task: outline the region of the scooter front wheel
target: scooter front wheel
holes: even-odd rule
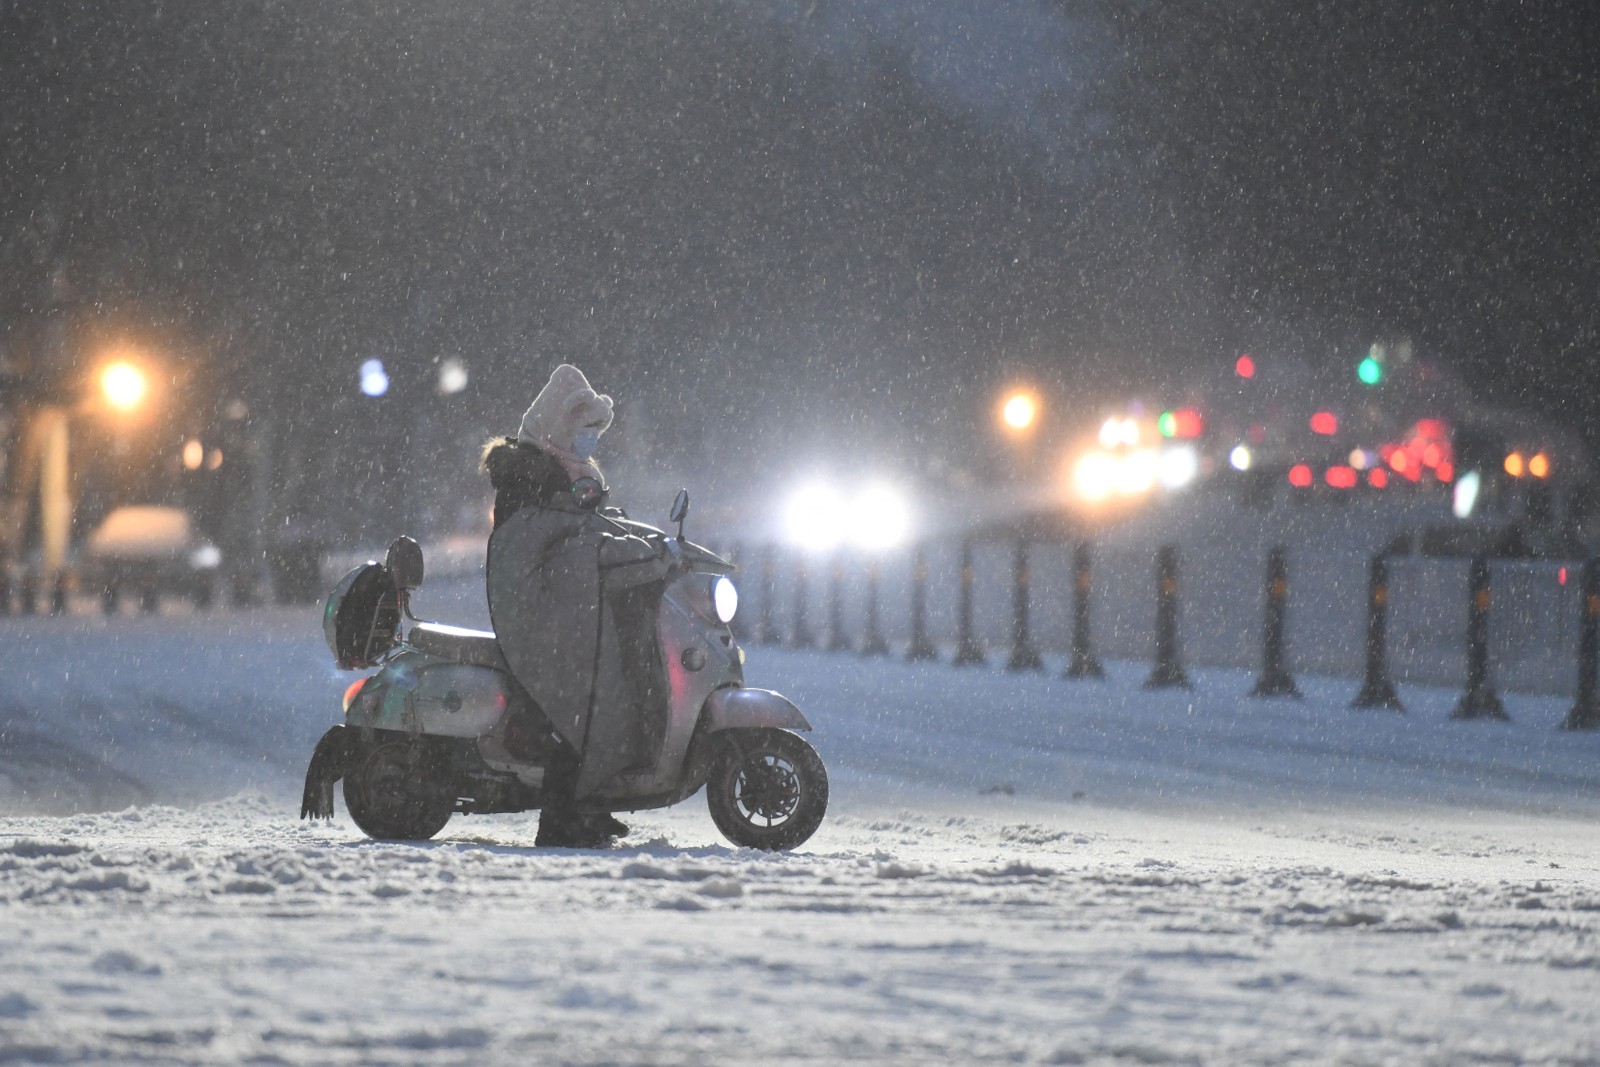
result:
[[[362,751],[343,780],[343,796],[352,821],[371,838],[386,840],[428,840],[440,831],[452,815],[455,802],[442,761],[426,742],[395,740],[379,743]]]
[[[793,732],[771,728],[733,730],[721,736],[719,749],[714,757],[706,785],[709,813],[721,833],[736,845],[767,850],[788,850],[803,844],[820,827],[828,803],[828,778],[824,764],[812,746]]]

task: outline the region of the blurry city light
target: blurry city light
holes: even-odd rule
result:
[[[463,391],[469,383],[468,369],[460,359],[449,358],[442,361],[439,368],[437,390],[440,395],[452,395]]]
[[[1038,403],[1030,393],[1018,391],[1008,396],[1001,409],[1001,418],[1006,426],[1015,431],[1023,431],[1032,427],[1038,415]]]
[[[1248,354],[1241,354],[1235,364],[1235,372],[1240,378],[1250,379],[1254,377],[1256,369],[1255,360]]]
[[[850,509],[852,520],[851,540],[860,547],[869,550],[881,550],[894,547],[904,542],[910,531],[910,516],[908,504],[903,495],[885,485],[868,486],[858,497]]]
[[[1120,446],[1136,446],[1141,438],[1137,421],[1132,418],[1109,417],[1102,425],[1098,438],[1103,448],[1114,449]]]
[[[1522,453],[1515,451],[1507,455],[1504,464],[1504,471],[1513,478],[1521,478],[1526,472],[1526,462]]]
[[[1155,485],[1158,467],[1158,458],[1154,450],[1141,450],[1122,457],[1118,477],[1118,487],[1121,492],[1130,495],[1146,492]]]
[[[1168,449],[1161,454],[1158,463],[1158,477],[1162,486],[1168,489],[1179,489],[1193,482],[1199,473],[1199,459],[1194,447],[1181,446]]]
[[[1338,430],[1338,418],[1330,411],[1318,411],[1310,417],[1310,429],[1315,433],[1320,435],[1329,436],[1336,434]]]
[[[1297,464],[1288,469],[1288,479],[1291,485],[1300,488],[1306,488],[1312,484],[1313,478],[1311,468],[1305,464]]]
[[[1080,496],[1090,501],[1100,501],[1111,495],[1117,484],[1117,461],[1107,453],[1095,451],[1088,453],[1078,460],[1073,473],[1073,483]]]
[[[1251,451],[1247,446],[1241,444],[1233,448],[1228,456],[1230,464],[1235,470],[1246,471],[1250,469],[1253,459]]]
[[[843,538],[846,516],[844,501],[841,496],[826,484],[814,483],[797,491],[790,499],[785,512],[785,526],[789,539],[800,547],[824,551],[834,548]]]
[[[1376,467],[1367,472],[1367,478],[1368,482],[1373,488],[1382,489],[1388,485],[1388,474],[1386,470],[1381,467]]]
[[[206,464],[208,469],[215,470],[221,466],[224,460],[224,455],[221,449],[215,447],[209,454]]]
[[[1541,452],[1534,455],[1528,462],[1528,473],[1534,477],[1542,479],[1548,476],[1550,472],[1550,462],[1548,457],[1545,453]]]
[[[138,407],[148,394],[148,385],[144,372],[126,360],[118,360],[108,365],[101,373],[100,382],[103,395],[109,404],[118,411],[129,412]]]
[[[1370,354],[1359,363],[1357,370],[1357,375],[1360,381],[1367,385],[1375,385],[1381,382],[1383,375],[1382,364]]]
[[[1453,480],[1454,476],[1454,468],[1452,463],[1448,462],[1442,462],[1434,468],[1435,477],[1441,482],[1447,483]]]
[[[850,499],[825,483],[817,482],[803,487],[789,499],[784,515],[786,535],[791,542],[802,548],[818,551],[831,550],[846,542],[867,550],[883,550],[903,543],[911,531],[911,511],[905,495],[883,483],[870,485]]]
[[[198,470],[204,462],[204,447],[200,441],[195,439],[189,439],[184,443],[181,455],[184,468],[191,471]]]
[[[382,361],[378,359],[370,359],[363,362],[360,369],[360,389],[363,394],[372,397],[382,397],[388,390],[390,382]]]
[[[1157,430],[1164,438],[1197,438],[1203,430],[1203,420],[1201,414],[1195,409],[1190,408],[1164,412],[1157,420]]]
[[[1480,490],[1481,478],[1477,470],[1468,470],[1455,484],[1452,500],[1452,512],[1458,519],[1465,519],[1471,515],[1476,505]]]
[[[1341,489],[1351,489],[1356,486],[1358,479],[1357,473],[1351,466],[1331,466],[1325,473],[1325,480],[1330,487]]]

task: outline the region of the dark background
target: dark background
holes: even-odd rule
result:
[[[994,460],[990,408],[996,388],[1020,376],[1041,385],[1065,420],[1132,391],[1158,394],[1252,353],[1350,367],[1374,339],[1403,336],[1486,398],[1564,422],[1600,445],[1595,311],[1597,35],[1584,5],[1168,4],[1070,0],[1042,3],[621,2],[249,4],[0,2],[0,334],[14,395],[84,372],[83,346],[49,347],[37,324],[65,308],[98,336],[125,334],[183,363],[184,411],[159,433],[245,434],[269,452],[271,522],[340,524],[329,502],[356,497],[408,519],[396,486],[427,482],[444,526],[484,437],[509,432],[556,361],[576,361],[620,406],[606,453],[621,470],[727,497],[812,462],[884,462],[917,477],[983,477]],[[383,358],[395,385],[381,402],[355,392],[358,363]],[[453,398],[432,394],[439,360],[467,363],[472,384]]]

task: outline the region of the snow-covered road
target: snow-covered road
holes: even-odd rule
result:
[[[1449,722],[1455,692],[1407,687],[1408,715],[1351,712],[1349,679],[1301,678],[1306,700],[1249,701],[1247,671],[1196,671],[1193,691],[1144,691],[1145,664],[1117,663],[1104,683],[1066,683],[1054,671],[1030,675],[756,649],[749,679],[795,696],[812,719],[835,782],[831,816],[805,849],[783,856],[733,850],[717,836],[700,799],[630,819],[635,831],[611,851],[533,850],[534,817],[456,818],[434,843],[370,843],[347,821],[297,822],[297,777],[347,678],[327,670],[318,635],[286,611],[233,616],[0,621],[15,658],[0,679],[0,790],[13,814],[0,818],[0,1063],[577,1064],[644,1063],[1600,1063],[1600,738],[1557,731],[1565,701],[1508,696],[1511,724]]]

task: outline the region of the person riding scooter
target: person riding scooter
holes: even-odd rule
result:
[[[609,492],[594,458],[600,436],[613,422],[613,399],[596,393],[579,369],[562,363],[524,414],[516,436],[489,442],[482,461],[496,494],[486,569],[489,612],[505,659],[560,742],[561,752],[548,763],[536,845],[597,848],[628,829],[607,812],[581,813],[582,799],[624,769],[655,757],[665,695],[654,630],[655,607],[672,567],[660,544],[631,532],[620,511],[602,506]]]

